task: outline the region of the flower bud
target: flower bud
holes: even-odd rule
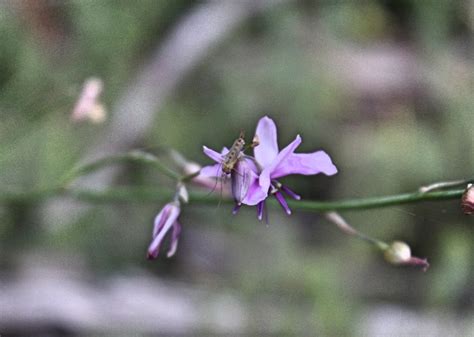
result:
[[[462,197],[462,201],[461,204],[464,214],[470,215],[474,214],[474,185],[469,183]]]
[[[100,96],[102,92],[103,88],[103,84],[102,80],[95,78],[88,78],[85,82],[81,93],[79,98],[76,103],[70,118],[75,122],[78,122],[86,120],[95,124],[98,124],[104,122],[106,118],[107,112],[103,104],[100,103]]]
[[[179,198],[182,202],[187,203],[189,202],[189,194],[186,187],[183,183],[179,183],[177,187],[177,194]]]
[[[152,241],[149,247],[147,256],[149,259],[153,259],[157,257],[160,249],[161,244],[165,236],[170,229],[172,229],[171,247],[168,252],[167,256],[170,257],[176,252],[178,241],[179,234],[181,230],[181,226],[177,220],[180,213],[180,207],[178,202],[170,202],[165,206],[155,218],[152,236]]]
[[[421,267],[424,272],[429,268],[429,264],[426,259],[423,259],[416,257],[411,256],[411,250],[409,246],[405,243],[400,241],[394,241],[385,249],[384,253],[384,257],[386,261],[392,264],[397,265],[410,265],[414,266]]]

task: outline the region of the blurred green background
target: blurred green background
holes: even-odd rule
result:
[[[474,178],[474,61],[473,57],[474,1],[238,1],[211,2],[144,0],[129,1],[79,0],[0,0],[0,192],[33,191],[54,186],[69,169],[109,143],[111,155],[142,147],[158,154],[170,147],[203,166],[210,162],[202,153],[202,144],[217,149],[231,144],[241,129],[251,136],[260,117],[270,115],[278,125],[280,147],[287,145],[298,132],[304,139],[299,151],[327,150],[340,171],[336,176],[290,177],[283,180],[306,199],[322,200],[394,194],[412,190],[435,181]],[[409,243],[415,255],[430,258],[429,272],[386,265],[380,254],[362,242],[344,235],[316,214],[297,211],[289,218],[278,209],[271,209],[268,226],[257,221],[252,207],[231,218],[229,205],[214,206],[190,205],[183,210],[181,244],[175,257],[167,260],[163,251],[155,262],[144,259],[150,239],[153,218],[164,204],[144,203],[84,203],[56,200],[0,202],[0,336],[111,334],[185,335],[406,336],[473,336],[474,328],[473,219],[461,214],[459,202],[433,202],[375,210],[342,213],[357,228],[384,241],[403,240]],[[102,101],[108,113],[104,123],[73,123],[70,116],[85,79],[95,76],[104,82]],[[171,191],[172,182],[149,168],[129,164],[106,184],[142,186]],[[92,298],[105,294],[99,307]]]

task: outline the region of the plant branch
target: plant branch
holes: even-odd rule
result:
[[[151,165],[159,171],[172,179],[177,180],[181,179],[181,176],[161,163],[157,157],[149,153],[136,150],[125,154],[103,158],[93,162],[74,168],[69,172],[66,175],[61,181],[61,186],[66,186],[76,178],[92,173],[102,168],[111,164],[127,162],[134,162],[142,164]]]
[[[79,189],[65,189],[60,187],[38,191],[24,192],[0,192],[0,203],[10,202],[33,201],[37,201],[59,196],[69,197],[86,202],[102,203],[125,202],[131,203],[136,202],[142,203],[147,202],[164,202],[173,197],[174,191],[160,189],[147,187],[121,187],[113,188],[102,191]],[[290,201],[289,204],[294,209],[315,212],[319,212],[366,209],[387,207],[396,205],[429,201],[436,201],[457,199],[461,199],[464,189],[435,191],[424,193],[417,191],[410,193],[398,194],[378,197],[362,198],[328,201]],[[217,205],[221,197],[212,195],[210,197],[207,192],[194,192],[190,194],[190,202],[193,204],[198,204]],[[273,200],[268,199],[268,205],[277,207],[277,203]],[[234,203],[232,199],[225,199],[221,202]]]

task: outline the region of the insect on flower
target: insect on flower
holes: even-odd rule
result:
[[[234,198],[238,205],[240,205],[247,194],[250,184],[258,178],[256,171],[255,164],[243,153],[247,147],[253,148],[259,145],[258,138],[254,138],[251,144],[247,146],[244,137],[243,131],[241,131],[239,136],[233,143],[230,149],[224,147],[220,154],[204,146],[203,147],[204,153],[214,160],[217,164],[205,167],[201,170],[200,175],[216,178],[216,184],[212,190],[214,190],[219,180],[221,181],[221,186],[230,177],[232,183],[231,187]]]
[[[245,132],[241,131],[239,137],[234,142],[228,153],[224,157],[222,164],[222,171],[226,174],[230,174],[235,167],[239,159],[242,157],[244,148],[245,146],[244,133]]]
[[[309,153],[295,153],[296,148],[301,144],[302,140],[299,135],[288,145],[280,151],[278,146],[276,125],[271,118],[265,116],[260,119],[257,125],[254,141],[259,145],[254,148],[254,157],[242,154],[246,145],[234,141],[233,150],[240,150],[226,156],[229,151],[225,147],[220,154],[204,146],[204,153],[218,163],[201,169],[200,175],[204,177],[219,177],[215,172],[231,172],[233,187],[233,195],[236,202],[235,213],[242,204],[257,206],[257,216],[260,221],[263,217],[265,200],[269,196],[274,196],[288,215],[292,213],[282,193],[282,192],[299,201],[301,197],[284,185],[278,179],[292,174],[311,175],[322,173],[328,176],[335,175],[338,171],[328,154],[321,150]],[[231,168],[226,167],[224,171],[223,164],[227,164]],[[233,171],[238,172],[232,176]]]

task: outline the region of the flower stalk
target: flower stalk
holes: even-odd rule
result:
[[[357,237],[369,243],[382,252],[386,261],[391,264],[396,265],[403,265],[419,267],[424,271],[428,270],[429,264],[426,259],[424,259],[412,256],[410,247],[406,243],[399,241],[395,241],[390,244],[388,244],[382,241],[371,237],[354,229],[343,217],[336,212],[329,212],[325,214],[327,220],[336,225],[340,230],[349,235]]]
[[[19,202],[27,201],[30,202],[37,202],[56,197],[66,197],[75,199],[86,202],[95,202],[108,203],[121,202],[142,203],[146,202],[153,203],[169,199],[173,197],[173,192],[151,187],[141,186],[114,187],[103,191],[75,188],[65,188],[61,186],[38,190],[22,191],[0,191],[0,203]],[[347,199],[328,201],[321,201],[307,200],[295,202],[288,200],[288,204],[292,209],[310,212],[319,212],[374,209],[415,203],[451,200],[460,200],[466,189],[449,189],[451,190],[436,191],[425,193],[415,192],[374,197]],[[189,198],[196,204],[215,206],[220,199],[220,196],[209,195],[207,192],[189,192]],[[266,200],[268,205],[274,207],[278,206],[275,200]],[[234,203],[233,199],[223,199],[222,203]]]
[[[296,153],[297,149],[302,142],[300,135],[296,135],[295,139],[282,149],[278,145],[276,123],[267,115],[259,120],[252,143],[246,146],[243,130],[230,149],[224,147],[219,153],[203,145],[203,152],[216,163],[204,167],[188,161],[176,151],[169,153],[184,173],[178,173],[166,166],[154,155],[141,151],[134,151],[121,155],[107,157],[87,164],[75,167],[60,179],[57,186],[47,189],[22,193],[0,192],[0,202],[33,201],[61,194],[89,201],[133,201],[156,200],[166,198],[168,201],[155,218],[152,234],[152,241],[146,254],[150,260],[158,256],[162,243],[167,233],[171,232],[171,242],[167,257],[175,255],[181,230],[181,224],[177,221],[183,206],[191,199],[196,203],[215,203],[216,197],[188,192],[186,184],[192,183],[214,189],[220,183],[222,188],[225,180],[230,179],[234,207],[231,213],[236,214],[243,205],[256,206],[258,219],[267,218],[266,203],[273,205],[278,203],[288,216],[292,214],[291,207],[302,210],[326,212],[326,218],[346,234],[357,237],[371,244],[384,253],[385,261],[397,265],[409,265],[421,267],[425,270],[430,266],[426,260],[411,256],[411,249],[405,242],[395,241],[389,244],[369,236],[354,229],[336,210],[360,209],[381,207],[428,200],[442,200],[462,197],[461,206],[466,214],[474,214],[474,189],[471,180],[440,182],[421,187],[416,192],[382,197],[325,202],[309,201],[300,201],[301,197],[291,189],[281,183],[279,179],[289,175],[308,175],[323,174],[327,176],[334,176],[338,171],[331,158],[325,151],[320,150],[309,153]],[[176,182],[175,195],[167,195],[155,189],[147,191],[145,186],[135,190],[131,187],[104,191],[84,191],[68,188],[72,180],[96,171],[107,165],[125,162],[134,162],[151,166]],[[466,190],[449,189],[468,183]],[[253,157],[243,152],[248,149],[253,149]],[[286,201],[285,195],[299,202]],[[87,99],[93,103],[93,94]],[[96,89],[93,93],[100,94]]]

